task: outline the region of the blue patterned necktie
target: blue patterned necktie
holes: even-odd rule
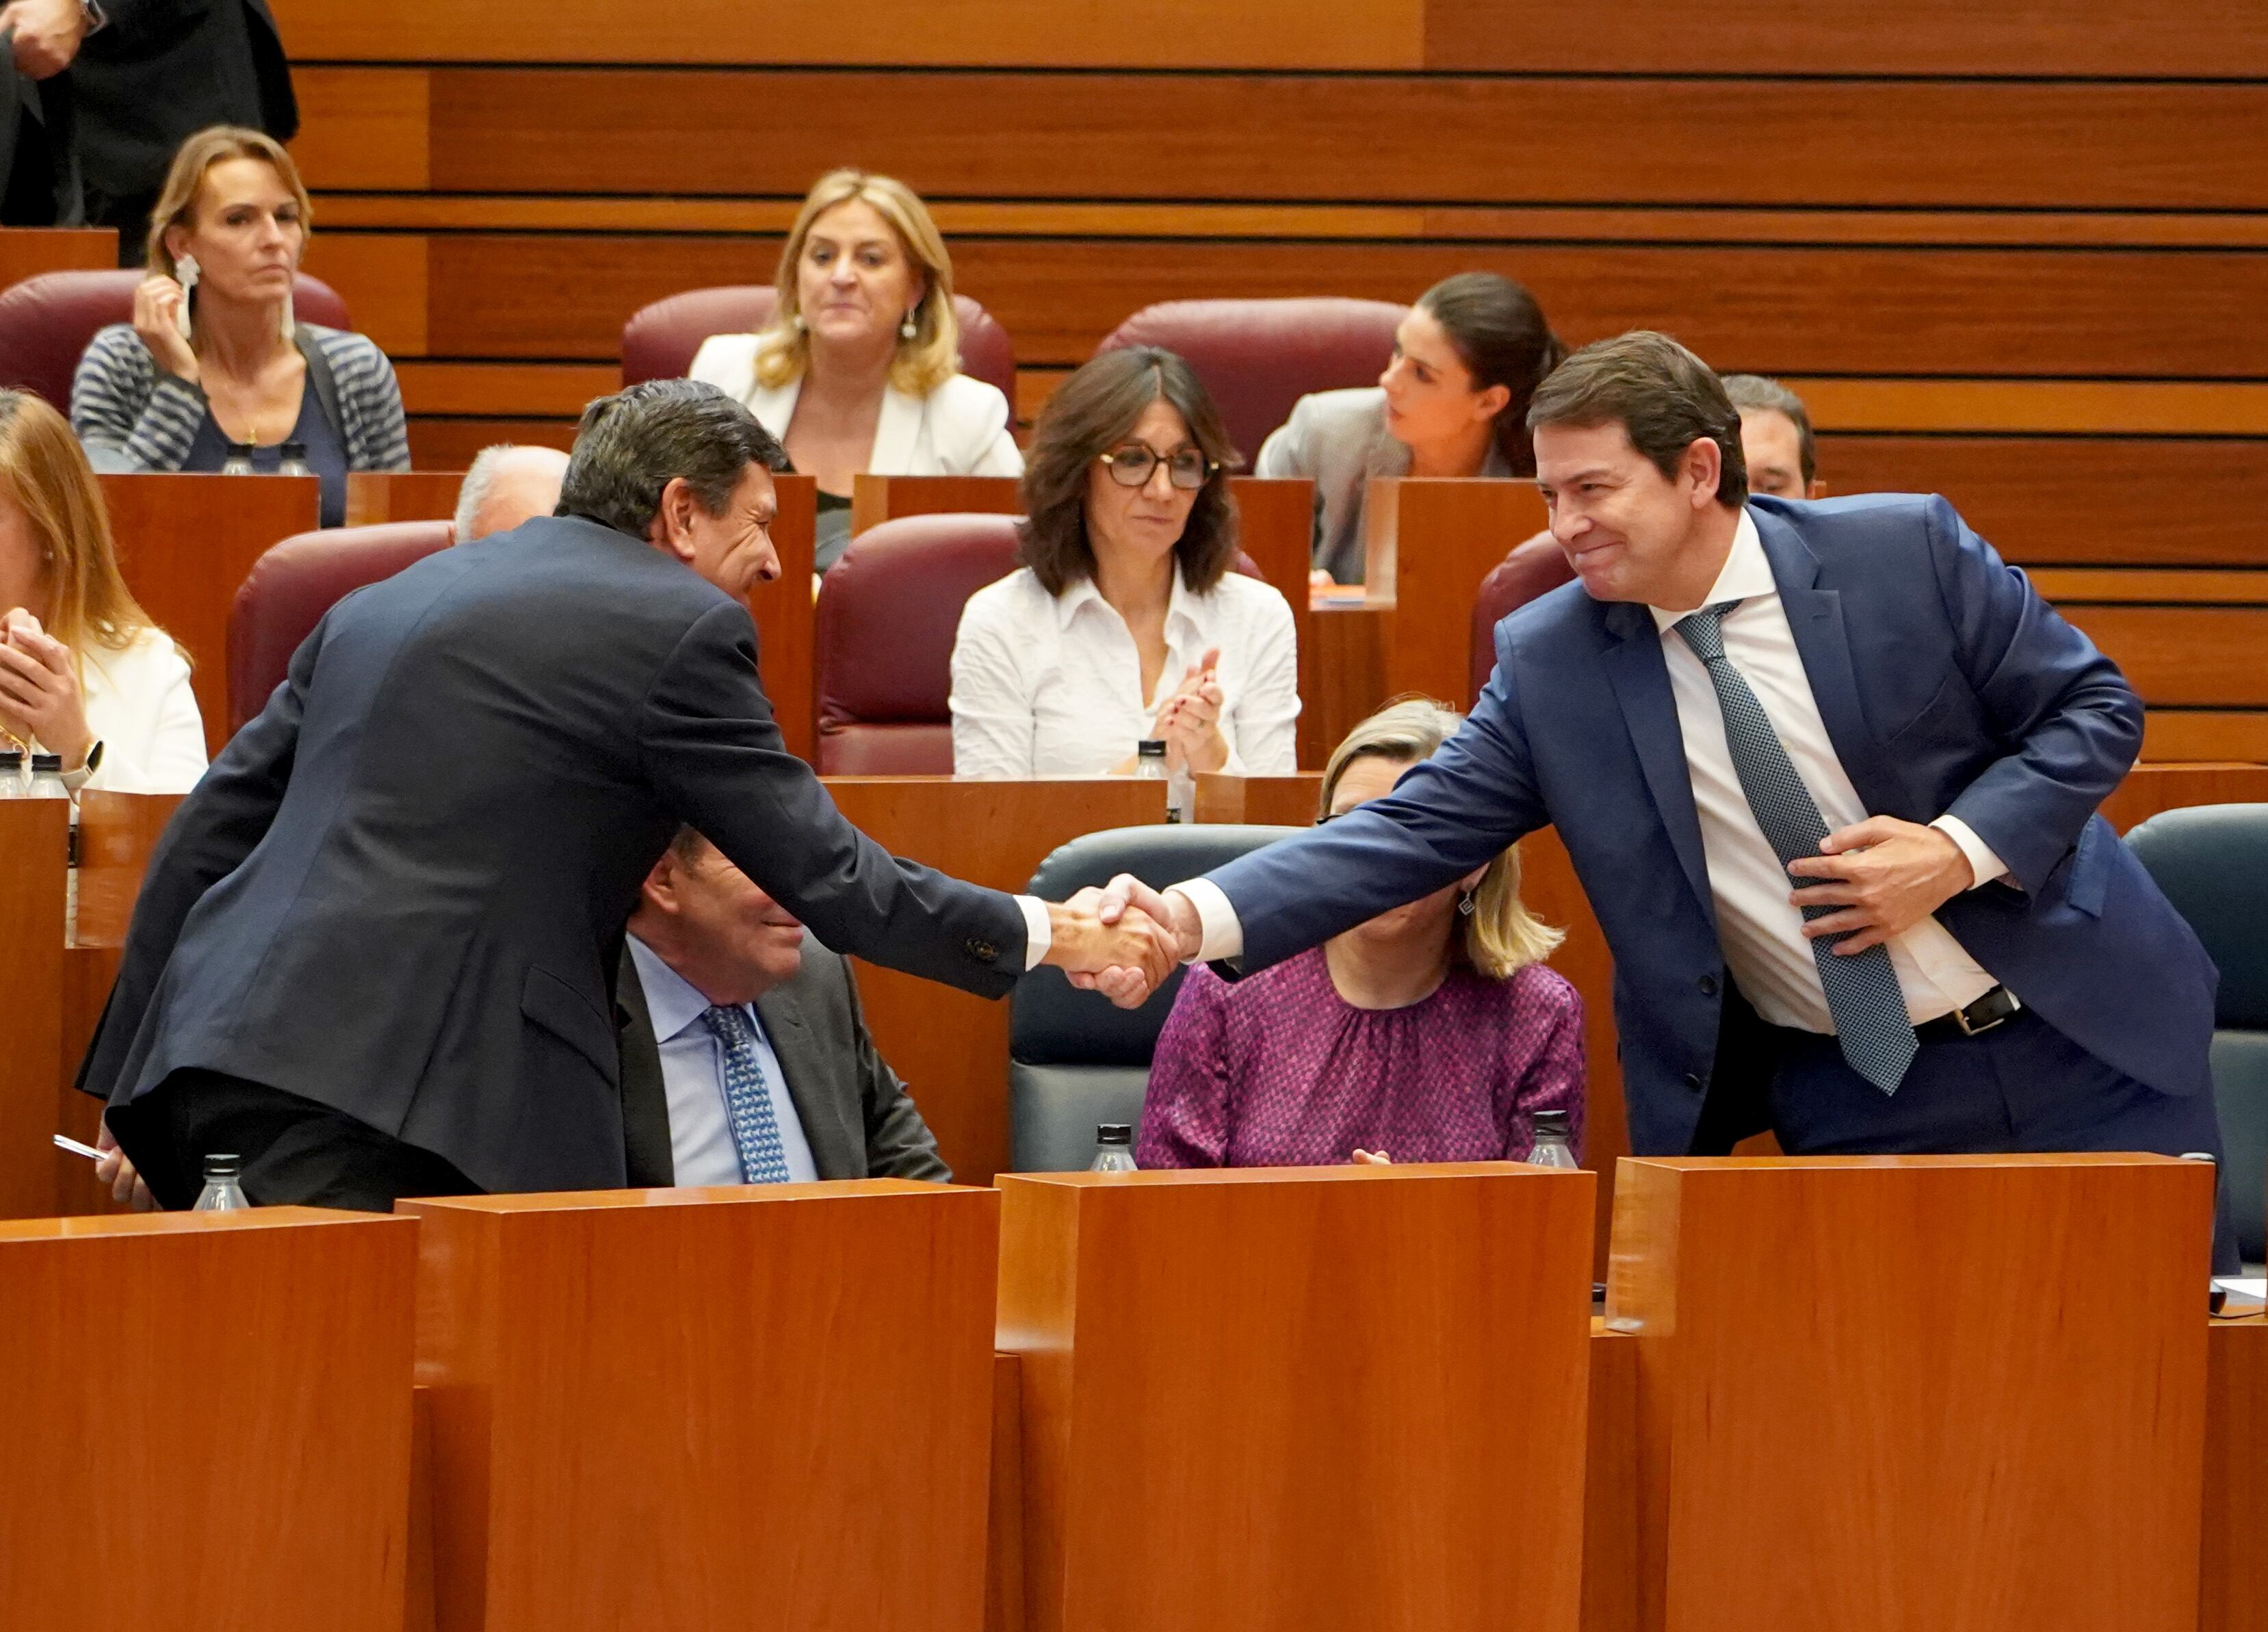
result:
[[[784,1183],[789,1173],[780,1132],[756,1048],[754,1026],[741,1008],[710,1007],[701,1019],[716,1038],[723,1052],[725,1098],[744,1184]]]
[[[1724,654],[1721,621],[1740,602],[1731,601],[1705,609],[1683,617],[1673,627],[1707,669],[1721,708],[1730,754],[1748,804],[1784,868],[1797,858],[1816,856],[1828,831],[1815,801],[1791,761],[1784,745],[1744,676]],[[1919,1046],[1887,949],[1880,944],[1853,956],[1836,956],[1831,948],[1845,936],[1832,934],[1809,942],[1845,1057],[1852,1068],[1887,1096],[1895,1093]],[[1803,907],[1807,919],[1842,909],[1829,905]],[[1821,882],[1789,875],[1793,887]]]

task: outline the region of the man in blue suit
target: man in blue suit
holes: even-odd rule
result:
[[[2217,974],[2196,937],[2095,810],[2135,759],[2144,711],[2118,670],[1938,498],[1887,494],[1814,503],[1748,498],[1738,413],[1708,366],[1667,336],[1638,331],[1579,351],[1537,390],[1528,416],[1553,533],[1580,578],[1503,621],[1494,676],[1461,732],[1383,800],[1159,896],[1122,878],[1108,893],[1169,917],[1184,953],[1249,973],[1463,875],[1523,834],[1550,823],[1565,843],[1616,956],[1616,1010],[1632,1143],[1639,1153],[1715,1153],[1767,1126],[1790,1153],[2132,1149],[2220,1153],[2207,1060]],[[1139,981],[1111,973],[1094,981],[1122,1002],[1139,996]]]

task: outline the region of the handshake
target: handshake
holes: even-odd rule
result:
[[[1064,970],[1076,987],[1101,992],[1120,1008],[1138,1008],[1167,980],[1178,964],[1197,955],[1202,933],[1195,906],[1179,891],[1158,892],[1131,875],[1121,874],[1102,889],[1083,888],[1066,902],[1047,904],[1052,938],[1044,963]]]

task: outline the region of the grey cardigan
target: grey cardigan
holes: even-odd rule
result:
[[[1361,584],[1366,570],[1364,508],[1368,481],[1408,474],[1410,450],[1387,432],[1382,388],[1336,388],[1300,397],[1287,422],[1266,438],[1256,460],[1254,475],[1263,477],[1305,477],[1314,480],[1315,516],[1312,562],[1341,584]],[[1509,478],[1514,473],[1493,444],[1481,474],[1485,477]]]
[[[129,324],[114,324],[99,330],[82,357],[72,381],[70,424],[98,471],[180,471],[209,408],[201,388],[158,369],[149,351]],[[382,350],[361,334],[304,322],[297,327],[300,350],[309,354],[308,385],[339,432],[350,470],[406,470],[411,466],[403,407],[394,370]]]

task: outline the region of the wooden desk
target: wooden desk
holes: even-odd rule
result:
[[[2268,1317],[2211,1321],[2207,1339],[2206,1422],[2198,1632],[2268,1632],[2268,1591],[2264,1591],[2264,1577],[2268,1577],[2268,1459],[2262,1457],[2263,1435],[2268,1435]]]
[[[815,762],[816,739],[814,578],[816,484],[812,476],[781,475],[774,478],[778,509],[770,534],[780,562],[780,577],[751,588],[747,599],[756,628],[761,677],[788,750],[808,762]]]
[[[227,1627],[233,1632],[401,1632],[408,1520],[416,1225],[406,1219],[293,1207],[222,1215],[167,1215],[0,1223],[0,1600],[8,1627],[31,1632],[116,1627]]]
[[[1310,480],[1232,476],[1230,489],[1238,506],[1239,544],[1265,580],[1284,595],[1293,614],[1302,707],[1298,733],[1297,763],[1301,770],[1318,771],[1337,738],[1323,739],[1323,727],[1310,699],[1324,683],[1329,667],[1315,654],[1308,587],[1314,530],[1314,491]]]
[[[112,270],[117,266],[117,233],[112,228],[77,229],[10,227],[0,230],[0,291],[32,277],[52,271]],[[67,411],[67,402],[54,405]]]
[[[1580,1571],[1592,1177],[1500,1163],[1003,1176],[999,1347],[1022,1355],[1027,1616],[1033,1632],[1099,1628],[1462,1632],[1574,1632]]]
[[[1316,817],[1322,773],[1303,772],[1287,776],[1248,776],[1219,772],[1203,772],[1197,775],[1193,817],[1197,823],[1312,826]]]
[[[1678,1632],[1815,1627],[1867,1632],[1961,1627],[1973,1632],[2187,1632],[2196,1625],[2208,1335],[2199,1312],[2213,1213],[2211,1169],[2159,1156],[2106,1156],[1627,1160],[1619,1182],[1607,1318],[1637,1338],[1640,1625]]]
[[[1011,891],[1024,890],[1041,861],[1058,846],[1089,831],[1164,821],[1166,788],[1162,782],[1116,779],[1021,782],[857,777],[825,779],[844,816],[887,849],[975,883]],[[868,1026],[882,1055],[907,1082],[954,1175],[963,1183],[985,1184],[1008,1163],[1008,1009],[1006,1001],[995,1001],[860,962],[856,971]]]
[[[347,476],[345,525],[358,526],[395,521],[453,519],[465,471],[424,471],[394,472],[356,471]]]
[[[994,1380],[992,1332],[999,1197],[992,1192],[885,1179],[846,1183],[405,1201],[421,1225],[417,1380],[431,1390],[435,1619],[441,1632],[615,1632],[619,1628],[978,1632],[984,1601],[984,1520]]]
[[[880,476],[861,473],[854,477],[850,531],[854,536],[883,521],[917,515],[947,513],[1021,514],[1020,482],[1016,477]]]
[[[191,654],[194,686],[210,755],[228,740],[226,625],[237,591],[258,556],[283,538],[318,527],[320,484],[315,477],[239,477],[212,475],[131,474],[99,477],[126,583],[148,615]]]
[[[2268,764],[2209,763],[2205,764],[2146,764],[2136,765],[2100,807],[2102,814],[2123,834],[2154,816],[2170,809],[2219,803],[2268,801]]]
[[[55,1200],[55,1087],[64,1067],[63,994],[69,812],[66,800],[0,800],[0,987],[7,1018],[5,1045],[0,1047],[0,1218],[37,1217],[53,1213]],[[0,1331],[21,1324],[0,1317]]]
[[[1546,509],[1533,481],[1382,478],[1370,482],[1365,509],[1366,602],[1391,611],[1381,651],[1383,698],[1413,691],[1462,710],[1472,703],[1469,651],[1472,610],[1482,581],[1513,548],[1547,526]]]

